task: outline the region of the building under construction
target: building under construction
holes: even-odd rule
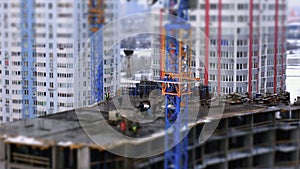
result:
[[[99,118],[99,113],[108,108],[113,107],[113,103],[109,103],[60,113],[34,119],[28,119],[6,124],[0,127],[0,134],[1,138],[0,145],[0,169],[101,169],[148,169],[163,168],[164,162],[164,154],[157,155],[153,157],[145,158],[126,158],[115,155],[105,150],[106,148],[115,149],[121,149],[121,151],[129,151],[132,147],[146,151],[154,151],[158,144],[164,139],[165,133],[160,131],[164,131],[164,120],[157,120],[150,124],[145,124],[140,128],[139,133],[133,137],[140,137],[137,142],[132,142],[125,139],[111,142],[113,135],[105,130],[101,125],[106,125]],[[225,106],[224,113],[213,135],[205,143],[199,143],[198,140],[200,133],[205,123],[210,123],[218,119],[214,117],[207,118],[207,113],[209,106],[205,104],[201,106],[197,121],[189,124],[191,129],[188,135],[188,154],[189,168],[231,168],[298,168],[300,163],[300,130],[299,126],[300,114],[300,106],[281,103],[275,104],[270,97],[261,97],[255,100],[250,101],[238,102],[239,97],[232,95],[227,98]],[[101,136],[101,147],[94,143],[86,133],[82,126],[82,121],[86,121],[91,127],[96,126],[93,132]],[[143,139],[147,135],[151,139]],[[271,97],[280,97],[279,94]],[[116,126],[115,130],[119,130]]]

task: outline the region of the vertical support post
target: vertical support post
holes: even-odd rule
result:
[[[259,3],[258,2],[258,7],[259,13],[258,18],[259,16],[258,21],[257,27],[258,31],[257,29],[258,35],[257,37],[258,41],[257,39],[258,45],[258,54],[257,58],[258,56],[257,63],[258,68],[257,71],[258,69],[257,73],[257,77],[256,81],[257,79],[256,89],[257,93],[260,93],[259,85],[260,83],[260,79],[261,65],[260,61],[261,53],[260,48],[261,50],[260,45],[260,27],[261,11],[260,13],[261,8],[261,4]]]
[[[55,163],[56,168],[64,168],[64,164],[66,163],[64,159],[68,157],[65,157],[64,154],[64,147],[54,147],[56,148],[52,150],[52,153],[56,155],[53,155],[53,163]]]
[[[6,145],[6,158],[7,156],[6,162],[8,163],[6,163],[9,169],[9,165],[11,161],[11,152],[12,154],[11,149],[11,144],[7,143],[5,143]]]
[[[188,1],[180,1],[177,13],[180,18],[172,17],[170,19],[171,23],[165,26],[166,32],[165,54],[162,57],[163,60],[161,68],[164,68],[162,75],[163,80],[162,87],[162,94],[165,95],[166,100],[165,121],[165,131],[167,132],[165,135],[165,149],[166,149],[164,165],[165,169],[188,169],[188,137],[185,137],[188,130],[188,97],[191,93],[188,81],[190,80],[197,81],[197,79],[192,77],[191,66],[191,56],[189,51],[191,47],[189,43],[183,44],[185,40],[190,38],[191,25],[186,22],[188,15]],[[169,5],[170,11],[173,11],[172,7],[175,5],[176,1],[172,0]],[[168,133],[168,129],[173,128],[172,132]],[[170,147],[175,145],[175,147]]]
[[[162,87],[162,93],[166,96],[165,125],[165,129],[167,132],[170,127],[175,130],[171,133],[166,133],[165,138],[165,147],[166,149],[164,165],[165,169],[187,169],[188,165],[188,137],[184,137],[187,135],[186,131],[188,127],[188,99],[190,92],[190,84],[186,82],[187,79],[191,80],[192,79],[196,81],[196,79],[192,77],[190,59],[191,61],[190,48],[190,43],[184,44],[183,40],[189,38],[191,32],[189,24],[181,24],[174,23],[166,25],[166,55],[163,56],[164,62],[165,63],[163,73],[164,81]],[[173,146],[176,142],[176,146],[172,148],[169,146]],[[179,34],[179,37],[174,36]]]
[[[221,48],[222,32],[222,0],[219,0],[218,3],[218,82],[217,91],[219,96],[220,94],[220,88],[221,84],[220,86],[221,76]]]
[[[280,0],[275,0],[275,33],[274,38],[275,36],[274,45],[274,93],[277,93],[277,66],[278,50],[278,12],[279,6],[278,1]]]
[[[248,63],[249,61],[248,74],[248,92],[250,99],[252,96],[252,68],[253,62],[252,64],[253,50],[253,0],[250,0],[250,4],[249,15],[250,19],[249,28],[249,58]]]
[[[284,90],[283,88],[284,84],[284,77],[285,71],[284,67],[285,51],[285,42],[286,44],[285,37],[286,39],[285,34],[285,22],[286,24],[285,20],[286,14],[285,16],[286,5],[285,0],[282,0],[283,7],[282,11],[284,14],[282,16],[282,33],[281,31],[282,36],[281,43],[282,43],[281,54],[282,58],[281,56],[281,67],[282,65],[281,70],[281,89]]]
[[[4,140],[0,138],[0,168],[6,168],[5,165],[6,162],[5,155],[6,152],[4,151],[6,150]]]
[[[88,5],[88,19],[90,30],[90,42],[91,74],[91,103],[99,102],[100,101],[104,99],[103,92],[104,94],[103,75],[103,35],[101,29],[100,29],[104,23],[104,5],[103,0],[89,0]]]
[[[107,156],[108,152],[106,151],[102,152],[104,153],[104,161],[107,161],[107,158],[108,154]],[[107,166],[107,162],[105,162],[104,165],[104,169],[108,169]],[[126,159],[126,161],[127,161],[127,160]],[[126,166],[127,166],[127,165],[126,164]]]
[[[22,118],[31,118],[35,117],[36,109],[35,103],[36,101],[36,87],[34,84],[36,81],[36,77],[33,73],[37,71],[36,70],[35,64],[36,60],[33,56],[34,51],[35,53],[34,47],[35,43],[34,34],[34,30],[33,26],[34,20],[34,8],[35,0],[21,0],[21,17],[22,15],[21,22],[21,46],[22,48],[21,53],[22,59],[21,63],[22,69],[22,77],[23,97],[24,103],[23,101],[22,112]]]
[[[90,168],[90,151],[89,147],[81,147],[83,148],[79,148],[77,151],[77,168],[79,169],[83,169]]]
[[[59,164],[57,162],[57,152],[56,149],[58,148],[53,146],[51,149],[52,159],[52,168],[58,168],[60,167],[56,165]]]
[[[210,41],[209,43],[210,31],[210,17],[209,13],[210,9],[210,0],[205,0],[205,36],[206,34],[205,41],[205,63],[204,70],[205,68],[204,73],[204,85],[207,86],[208,86],[208,72],[209,66],[208,68],[209,62],[208,63],[209,57],[209,47]]]
[[[164,56],[166,54],[164,53],[165,47],[165,32],[163,26],[163,11],[165,10],[161,9],[160,10],[160,33],[161,31],[160,40],[160,56]],[[160,58],[160,66],[159,75],[160,79],[163,79],[162,72],[163,69],[164,71],[164,66],[163,68],[164,63],[164,59],[161,57]]]

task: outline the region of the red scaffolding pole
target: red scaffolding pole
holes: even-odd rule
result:
[[[205,68],[204,73],[204,85],[207,86],[208,86],[208,69],[209,69],[208,64],[209,62],[208,63],[209,57],[209,42],[210,44],[209,40],[210,34],[209,36],[210,32],[209,30],[210,28],[210,18],[209,14],[210,6],[210,2],[209,0],[205,0],[205,36],[206,34],[205,43],[205,65],[204,70]]]
[[[219,96],[220,94],[220,89],[221,73],[221,48],[222,32],[222,0],[219,0],[218,7],[218,85],[217,90]]]
[[[160,52],[159,50],[160,54],[160,68],[159,73],[160,79],[163,79],[162,74],[162,70],[164,70],[164,68],[162,62],[162,56],[164,56],[165,45],[164,42],[164,37],[162,36],[166,36],[164,34],[163,19],[163,15],[164,9],[160,9],[160,22],[159,20],[160,31],[161,35],[160,33]]]
[[[286,10],[285,12],[286,7],[285,0],[282,0],[283,8],[282,23],[282,30],[281,35],[282,33],[282,40],[281,38],[282,42],[281,55],[282,56],[281,59],[282,68],[281,73],[281,89],[283,89],[284,79],[284,61],[285,45],[284,47],[285,41],[285,14]]]
[[[258,68],[257,71],[258,69],[257,74],[257,80],[256,84],[257,82],[256,87],[257,93],[259,93],[259,82],[260,84],[259,78],[261,66],[260,63],[260,56],[261,58],[260,53],[260,21],[261,13],[260,11],[258,17],[260,17],[256,19],[258,19],[257,29],[258,29],[257,33],[258,31],[257,41],[258,39],[257,43],[258,41],[258,49],[257,64]],[[261,9],[260,3],[258,3],[258,11],[262,10]]]
[[[278,0],[275,0],[275,34],[274,49],[274,93],[277,93],[277,63],[278,47],[278,9],[279,5],[278,4]]]
[[[253,48],[253,0],[250,0],[250,8],[249,13],[250,17],[249,30],[249,59],[248,76],[248,90],[249,96],[251,99],[252,95],[252,64]]]

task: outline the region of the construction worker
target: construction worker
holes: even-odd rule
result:
[[[120,123],[120,129],[122,133],[125,133],[126,131],[126,124],[125,120],[122,120]]]
[[[105,94],[105,99],[107,102],[110,98],[110,93],[108,92],[106,93]]]
[[[137,132],[138,126],[134,125],[133,124],[132,129],[133,133],[136,134],[137,134]]]
[[[139,127],[139,124],[137,123],[132,123],[131,126],[131,130],[135,136],[136,135],[137,135]]]

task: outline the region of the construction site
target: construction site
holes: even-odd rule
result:
[[[0,128],[0,169],[200,169],[231,169],[266,168],[291,169],[300,168],[300,96],[292,105],[290,95],[286,88],[286,48],[285,28],[286,24],[286,0],[266,1],[252,0],[248,1],[178,0],[150,0],[146,3],[148,14],[124,17],[118,1],[94,0],[52,4],[37,3],[33,0],[28,1],[22,0],[20,5],[3,3],[3,9],[9,7],[21,9],[21,31],[21,42],[10,42],[16,46],[20,46],[21,52],[3,51],[4,65],[1,72],[6,72],[0,78],[0,83],[5,82],[1,96],[2,107],[0,117],[2,122]],[[39,16],[44,16],[45,7],[49,8],[49,18],[53,18],[52,13],[58,12],[57,26],[51,23],[35,25],[47,28],[44,34],[36,34],[33,26],[37,21],[43,23],[49,19],[39,20]],[[21,61],[11,63],[19,68],[9,67],[10,61],[9,53],[19,56]],[[58,43],[49,44],[49,50],[45,50],[48,44],[37,43],[42,39],[43,43],[58,38]],[[36,43],[45,53],[36,54]],[[19,81],[11,79],[10,73],[19,77]],[[73,27],[74,34],[66,34]],[[142,51],[143,46],[147,46],[147,51]],[[9,32],[4,33],[7,40]],[[41,60],[35,56],[47,58]],[[136,54],[146,52],[143,56]],[[54,36],[50,32],[58,32]],[[73,58],[62,60],[57,58]],[[79,23],[72,27],[73,22]],[[20,90],[13,90],[15,86]],[[69,44],[70,39],[75,40]],[[130,0],[121,3],[129,3]],[[49,33],[49,39],[45,38]]]
[[[1,144],[0,153],[0,168],[13,169],[108,169],[142,169],[163,168],[164,162],[164,153],[146,158],[138,158],[141,154],[136,154],[136,158],[120,157],[106,150],[132,151],[132,147],[145,151],[154,151],[163,141],[165,136],[163,120],[158,119],[150,124],[144,124],[134,137],[138,137],[138,141],[133,142],[126,139],[111,142],[113,135],[104,130],[105,118],[99,121],[99,114],[114,107],[112,99],[108,104],[103,102],[97,105],[77,110],[67,111],[34,119],[28,119],[6,124],[0,127]],[[199,108],[200,112],[195,123],[189,123],[190,132],[188,134],[188,168],[221,168],[298,168],[300,161],[299,141],[300,133],[299,123],[300,117],[300,106],[298,102],[293,105],[278,99],[284,95],[278,95],[270,97],[261,97],[260,99],[240,102],[240,95],[235,94],[221,101],[225,103],[224,113],[212,136],[205,143],[200,143],[198,139],[205,123],[211,123],[219,117],[212,117],[208,119],[206,113],[210,105],[204,104]],[[85,121],[94,132],[87,133],[101,136],[101,146],[97,145],[86,132],[80,121]],[[115,131],[121,131],[120,125],[115,125]],[[129,127],[125,130],[129,136],[132,131]],[[148,135],[150,139],[142,138]]]

